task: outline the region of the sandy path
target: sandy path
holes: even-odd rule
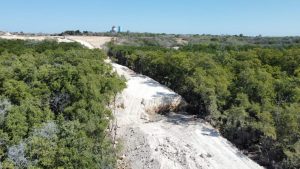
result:
[[[75,41],[80,43],[89,48],[102,48],[105,44],[106,43],[111,41],[112,37],[108,37],[92,36],[29,36],[11,35],[2,35],[0,38],[7,39],[11,39],[30,40],[36,40],[40,41],[48,39],[51,40],[56,40],[59,42],[71,42]]]
[[[64,38],[66,37],[60,36],[26,36],[12,35],[8,36],[6,35],[2,35],[4,36],[0,36],[0,38],[7,39],[17,40],[15,39],[24,40],[35,40],[39,41],[46,40],[57,40],[59,42],[72,42],[74,41]]]
[[[117,102],[125,105],[117,107],[116,116],[119,126],[118,137],[124,140],[124,147],[123,156],[125,160],[122,164],[128,164],[129,168],[139,169],[141,168],[184,169],[186,168],[197,169],[201,168],[206,169],[256,169],[261,167],[238,151],[232,144],[225,139],[214,129],[207,123],[199,119],[195,119],[190,115],[170,113],[166,116],[156,115],[154,112],[160,107],[180,105],[181,97],[172,91],[153,80],[148,77],[136,74],[128,68],[114,63],[113,66],[118,73],[125,76],[127,80],[127,87],[119,96]]]
[[[94,36],[66,36],[67,39],[72,40],[73,40],[82,44],[88,47],[89,48],[103,48],[105,44],[106,43],[111,41],[112,39],[112,37],[108,37]]]
[[[134,73],[134,72],[126,67],[112,63],[113,68],[120,76],[124,76],[127,80],[127,87],[117,98],[117,107],[115,111],[116,120],[118,125],[117,136],[122,141],[123,149],[119,163],[119,168],[148,169],[206,169],[257,169],[262,168],[239,151],[228,141],[222,137],[217,131],[204,121],[199,119],[195,119],[190,115],[170,113],[165,116],[155,114],[160,108],[174,109],[184,103],[184,100],[177,94],[148,77]],[[86,39],[83,37],[68,37],[68,39],[76,41],[90,48],[99,48],[104,44],[110,40],[110,38],[99,38],[96,40],[91,37]]]

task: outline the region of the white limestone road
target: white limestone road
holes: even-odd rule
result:
[[[182,113],[170,113],[165,116],[155,114],[159,109],[167,107],[171,109],[184,104],[184,100],[177,94],[150,78],[142,75],[136,74],[126,67],[113,63],[112,65],[119,75],[124,75],[127,80],[127,87],[119,96],[117,102],[121,105],[125,105],[117,107],[116,117],[118,121],[119,128],[118,135],[120,139],[123,139],[124,148],[123,153],[124,162],[119,164],[126,165],[130,168],[138,169],[142,168],[183,169],[189,168],[192,169],[256,169],[263,168],[244,155],[228,141],[219,134],[220,133],[203,120],[197,119],[193,116]]]
[[[184,113],[170,113],[165,116],[156,114],[161,109],[175,109],[185,103],[181,96],[150,78],[136,73],[124,66],[115,63],[111,63],[114,69],[120,76],[124,76],[127,81],[127,87],[117,98],[116,118],[118,125],[117,137],[122,140],[123,148],[119,168],[148,169],[229,169],[258,169],[263,168],[243,154],[228,141],[219,134],[219,132],[206,122],[200,119],[196,119],[192,116]],[[73,37],[72,39],[90,48],[94,48],[94,44],[84,40]]]

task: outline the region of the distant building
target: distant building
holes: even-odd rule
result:
[[[117,26],[112,26],[111,30],[109,31],[113,33],[118,33],[122,32],[122,30],[121,26],[115,27]]]
[[[116,26],[112,26],[111,32],[114,33],[118,32],[116,30]]]

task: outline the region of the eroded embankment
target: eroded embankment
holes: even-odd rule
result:
[[[229,142],[225,139],[213,128],[207,123],[190,115],[174,113],[170,113],[164,116],[155,113],[161,108],[174,109],[183,105],[184,101],[179,95],[150,78],[136,73],[126,67],[113,63],[112,65],[119,75],[123,75],[127,80],[127,88],[117,97],[116,119],[119,127],[117,133],[118,138],[123,140],[124,149],[121,155],[120,168],[126,166],[129,168],[185,168],[207,168],[230,169],[251,168],[256,169],[261,167],[240,152]]]

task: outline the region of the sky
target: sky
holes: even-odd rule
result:
[[[0,0],[0,30],[13,32],[17,31],[30,32],[59,33],[66,30],[85,30],[99,32],[109,31],[113,25],[121,26],[123,31],[140,32],[192,34],[199,34],[230,35],[241,34],[253,36],[259,35],[268,36],[300,36],[300,0],[113,0],[11,0]]]

